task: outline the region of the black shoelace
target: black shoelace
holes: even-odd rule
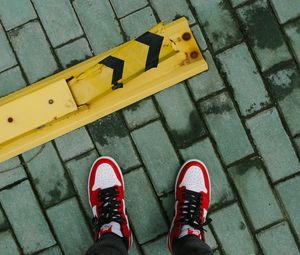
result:
[[[202,224],[201,225],[200,218],[200,217],[203,212],[203,210],[201,210],[202,198],[203,194],[202,193],[198,193],[190,190],[184,190],[183,192],[183,196],[184,202],[181,202],[180,206],[181,210],[179,214],[180,218],[177,220],[180,222],[184,225],[189,225],[198,230],[206,232],[206,231],[203,227],[208,224],[212,221],[210,218],[206,218],[206,221]]]
[[[116,187],[112,187],[103,190],[99,193],[98,197],[99,205],[97,209],[98,213],[98,217],[94,217],[93,220],[93,225],[97,228],[97,232],[98,234],[100,230],[103,225],[109,223],[113,221],[122,224],[122,218],[121,214],[119,210],[121,203],[120,201],[117,201],[117,197],[119,194]]]

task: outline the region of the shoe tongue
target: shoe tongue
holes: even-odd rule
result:
[[[122,233],[120,224],[116,222],[111,222],[107,224],[104,224],[101,228],[99,233],[99,237],[103,235],[104,234],[109,233],[113,233],[121,237],[123,237],[123,234]]]
[[[189,225],[184,225],[181,230],[180,234],[178,238],[185,237],[183,236],[190,235],[194,235],[198,237],[199,238],[201,238],[201,231],[192,227]]]

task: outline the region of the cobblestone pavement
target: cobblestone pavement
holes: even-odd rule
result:
[[[86,187],[88,172],[92,162],[100,155],[110,155],[119,162],[125,174],[127,207],[135,238],[135,245],[130,255],[168,254],[166,248],[166,237],[173,213],[174,196],[173,189],[175,177],[180,166],[188,158],[199,158],[207,164],[211,174],[212,184],[212,203],[210,214],[213,220],[207,232],[207,240],[217,255],[284,254],[293,255],[300,254],[300,163],[300,0],[249,1],[245,0],[132,0],[1,0],[0,11],[0,96],[5,95],[137,36],[161,20],[170,21],[179,16],[186,16],[209,64],[209,71],[192,78],[173,87],[35,149],[0,164],[0,255],[30,254],[49,255],[68,254],[73,255],[82,254],[92,243],[91,211],[88,204]]]

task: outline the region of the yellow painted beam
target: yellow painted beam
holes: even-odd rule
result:
[[[207,64],[203,58],[200,50],[184,17],[166,25],[159,24],[140,37],[81,63],[60,73],[54,75],[6,97],[0,99],[0,162],[1,162],[60,136],[87,124],[182,81],[208,69]]]

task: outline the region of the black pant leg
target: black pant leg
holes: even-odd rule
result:
[[[193,235],[187,235],[175,241],[173,249],[173,255],[213,255],[213,253],[210,247],[200,239]]]
[[[125,243],[123,239],[115,234],[109,233],[110,234],[105,234],[102,236],[100,238],[87,252],[86,255],[128,255],[128,251]]]

